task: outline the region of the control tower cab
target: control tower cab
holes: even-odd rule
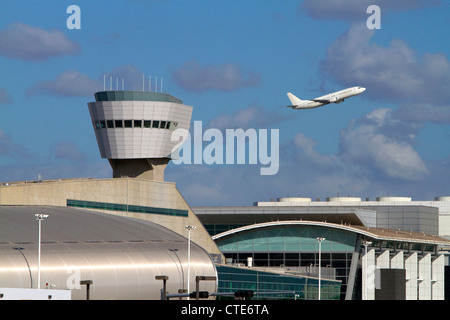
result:
[[[175,147],[180,141],[171,141],[173,131],[178,128],[189,130],[193,107],[184,105],[182,101],[166,93],[138,91],[103,91],[95,93],[95,102],[88,103],[89,110],[100,152],[102,158],[107,158],[113,170],[113,178],[128,177],[164,181],[164,170],[170,160]]]

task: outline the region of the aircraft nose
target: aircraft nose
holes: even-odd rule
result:
[[[363,92],[367,89],[365,87],[360,87],[361,92]]]

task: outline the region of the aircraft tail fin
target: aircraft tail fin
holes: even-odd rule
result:
[[[293,105],[296,106],[294,105],[299,105],[303,103],[303,101],[294,95],[290,92],[288,92],[287,95]]]

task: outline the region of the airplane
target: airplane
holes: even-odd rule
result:
[[[290,92],[287,93],[290,100],[293,105],[286,106],[295,109],[308,109],[315,108],[331,103],[339,103],[343,102],[347,98],[349,98],[360,94],[366,90],[366,88],[360,86],[356,86],[332,93],[310,100],[302,100],[297,97]]]

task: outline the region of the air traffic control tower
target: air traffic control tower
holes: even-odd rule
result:
[[[113,178],[125,177],[164,181],[164,170],[171,159],[171,155],[179,141],[171,141],[172,134],[175,129],[180,128],[188,130],[193,110],[191,106],[184,105],[182,101],[166,93],[158,92],[132,91],[103,91],[95,93],[95,102],[88,103],[89,110],[102,159],[107,158],[113,170]]]

